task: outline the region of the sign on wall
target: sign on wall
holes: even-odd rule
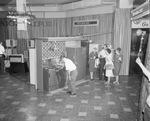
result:
[[[137,19],[132,21],[132,28],[150,28],[150,18],[146,17],[148,18],[143,18]]]
[[[73,25],[76,26],[98,26],[99,24],[99,20],[97,19],[95,20],[86,20],[74,21]]]
[[[146,1],[146,2],[139,6],[133,10],[131,12],[132,16],[132,20],[135,20],[147,15],[150,14],[150,10],[149,5],[150,7],[150,1]]]

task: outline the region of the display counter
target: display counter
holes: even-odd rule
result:
[[[52,91],[57,89],[62,88],[65,86],[66,80],[66,75],[64,69],[59,69],[61,70],[57,71],[54,69],[50,68],[46,67],[48,68],[43,68],[43,84],[44,82],[43,87],[45,91]]]
[[[66,52],[67,50],[68,58],[70,58],[77,66],[77,68],[79,73],[77,79],[78,80],[84,79],[86,75],[86,49],[82,47],[81,46],[81,41],[85,38],[79,37],[42,37],[40,38],[36,38],[35,41],[35,47],[29,49],[30,63],[30,83],[36,86],[35,87],[35,88],[40,90],[51,91],[64,87],[66,82],[66,74],[64,69],[60,69],[58,72],[57,69],[59,68],[59,64],[57,64],[58,61],[62,53]]]
[[[65,70],[62,65],[59,65],[58,63],[59,59],[49,59],[43,62],[43,87],[45,91],[52,91],[57,89],[62,88],[65,86],[66,80],[66,74]]]
[[[10,64],[9,73],[12,74],[16,74],[14,73],[21,74],[25,74],[25,73],[29,72],[28,65],[27,67],[27,62],[19,63],[21,62],[11,62]]]

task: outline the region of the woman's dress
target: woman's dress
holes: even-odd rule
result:
[[[98,55],[97,52],[94,52],[92,51],[89,56],[89,70],[90,72],[94,72],[95,70],[95,60]]]
[[[117,76],[118,76],[120,72],[121,66],[122,61],[120,61],[119,58],[121,58],[121,60],[123,60],[123,56],[121,54],[119,55],[115,54],[114,57],[114,75]]]
[[[112,62],[113,57],[112,59],[112,53],[111,53],[107,55],[106,58],[106,65],[105,63],[106,73],[106,77],[114,77],[113,71],[114,67],[113,60]],[[107,69],[106,66],[109,65],[107,64],[112,65],[112,69]]]

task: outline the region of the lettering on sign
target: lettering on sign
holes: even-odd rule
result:
[[[148,23],[144,22],[142,24],[143,27],[148,27],[150,25]]]
[[[150,28],[150,18],[139,18],[141,19],[133,20],[132,23],[132,28]]]
[[[74,23],[74,26],[98,26],[99,24],[99,20],[82,20],[80,21],[74,21],[73,25]]]
[[[132,13],[132,16],[135,16],[143,12],[143,8],[140,9]]]
[[[132,21],[136,24],[139,24],[140,23],[142,19],[136,19],[138,20],[134,20]]]

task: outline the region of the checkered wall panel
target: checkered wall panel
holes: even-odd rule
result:
[[[42,60],[54,58],[56,58],[60,57],[61,53],[65,51],[65,42],[63,41],[50,41],[48,42],[43,42],[42,45]]]

